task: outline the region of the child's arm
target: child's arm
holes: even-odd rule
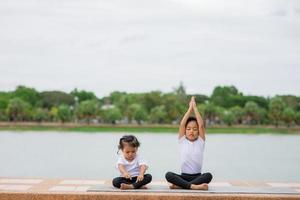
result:
[[[124,166],[125,165],[119,164],[118,165],[119,170],[124,177],[128,179],[131,179],[131,176],[130,175],[126,170]]]
[[[144,174],[147,168],[147,166],[145,165],[141,165],[139,170],[139,174],[137,178],[137,181],[142,181],[144,178]]]
[[[196,104],[195,97],[192,97],[192,104],[193,110],[195,114],[196,119],[199,127],[199,135],[205,142],[205,132],[204,123],[200,113],[197,108]]]
[[[179,136],[178,134],[179,139],[185,135],[185,127],[187,120],[191,113],[193,109],[191,101],[190,101],[188,110],[187,111],[183,117],[180,123],[179,130]]]

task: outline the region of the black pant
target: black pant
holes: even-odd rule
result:
[[[171,183],[184,189],[190,189],[192,183],[193,184],[198,185],[204,183],[210,183],[212,179],[212,174],[210,173],[206,173],[200,174],[202,173],[194,174],[189,174],[183,173],[180,175],[176,174],[172,172],[167,172],[165,176],[167,181]]]
[[[127,179],[123,177],[117,177],[113,179],[112,183],[114,187],[120,188],[122,182],[123,183],[128,184],[132,184],[135,189],[137,189],[151,182],[152,178],[153,177],[149,174],[145,174],[144,177],[145,178],[141,181],[136,182],[137,178],[138,177],[131,177],[131,181],[130,179]]]

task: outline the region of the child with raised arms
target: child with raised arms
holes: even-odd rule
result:
[[[146,189],[146,184],[150,183],[153,177],[149,174],[145,174],[146,170],[147,170],[148,166],[146,162],[137,152],[140,144],[136,137],[132,135],[124,135],[119,141],[118,149],[121,150],[121,154],[120,154],[116,164],[116,168],[120,171],[120,176],[113,179],[112,183],[114,187],[122,189],[137,189],[141,188]]]
[[[208,190],[208,183],[210,183],[212,179],[212,173],[202,173],[203,157],[204,150],[205,144],[205,130],[203,120],[197,108],[195,99],[196,98],[192,97],[189,104],[189,108],[180,122],[178,139],[180,148],[181,168],[181,175],[171,172],[167,172],[165,176],[167,181],[171,183],[170,188],[173,189],[183,189],[204,190]],[[194,113],[195,117],[191,116],[192,113]]]

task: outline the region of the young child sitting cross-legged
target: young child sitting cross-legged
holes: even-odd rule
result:
[[[179,139],[181,162],[181,175],[171,172],[167,172],[165,176],[167,181],[171,184],[170,189],[183,189],[204,190],[208,190],[208,183],[210,183],[212,179],[211,173],[202,173],[203,155],[205,143],[205,130],[203,121],[199,112],[196,106],[195,98],[192,96],[188,109],[180,123],[179,132]],[[191,117],[192,112],[194,111],[195,117]]]
[[[140,144],[136,137],[132,135],[125,135],[120,139],[118,149],[122,151],[122,153],[119,157],[116,166],[120,172],[122,176],[114,178],[112,182],[113,186],[122,189],[140,189],[138,188],[146,189],[145,185],[151,182],[152,178],[151,174],[144,174],[148,167],[147,164],[137,152]]]

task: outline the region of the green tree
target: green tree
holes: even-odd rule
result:
[[[284,95],[280,96],[277,96],[281,98],[286,106],[291,108],[295,111],[300,111],[300,97],[295,96],[291,95]]]
[[[90,100],[94,100],[96,99],[96,95],[92,92],[86,91],[84,90],[78,91],[76,87],[71,93],[71,95],[74,95],[72,96],[77,97],[79,103],[83,101]]]
[[[233,86],[228,86],[220,87],[222,86],[217,86],[213,91],[213,92],[210,99],[211,103],[212,103],[215,105],[220,106],[225,108],[229,108],[235,106],[235,105],[239,105],[239,106],[243,105],[243,101],[242,94]]]
[[[86,101],[82,101],[76,109],[75,113],[78,119],[86,119],[88,124],[90,124],[90,121],[95,118],[98,114],[100,107],[100,106],[97,100],[84,100]]]
[[[48,111],[45,109],[40,108],[36,108],[33,113],[33,120],[38,122],[47,121],[49,118]]]
[[[122,115],[128,118],[129,121],[133,120],[132,119],[132,114],[129,108],[130,105],[136,102],[136,95],[132,94],[124,94],[119,96],[121,97],[118,99],[115,98],[114,101],[114,105],[119,108]]]
[[[292,108],[286,107],[288,108],[285,108],[282,114],[282,118],[288,127],[294,122],[296,118],[296,114],[294,110]]]
[[[229,110],[234,116],[235,121],[233,122],[236,123],[241,124],[243,121],[244,112],[242,108],[239,106],[233,106],[235,107],[231,107]]]
[[[130,106],[129,104],[125,110],[120,109],[122,108],[116,107],[119,108],[120,111],[123,118],[126,122],[126,123],[130,123],[128,124],[132,123],[132,122],[134,119],[134,109],[133,111],[131,107],[132,103]]]
[[[63,104],[59,106],[58,109],[58,114],[57,112],[59,120],[61,120],[62,123],[64,123],[71,120],[71,111],[69,106],[64,104]]]
[[[50,119],[51,121],[55,121],[59,120],[58,113],[58,108],[55,106],[53,106],[50,111],[49,114]]]
[[[167,93],[162,96],[163,102],[162,104],[165,106],[165,110],[167,114],[165,120],[168,123],[181,120],[180,119],[183,112],[184,114],[186,107],[186,106],[180,102],[180,100],[176,97],[178,97],[176,94],[172,93]]]
[[[285,107],[285,105],[281,97],[275,97],[273,98],[272,98],[269,104],[269,110],[268,114],[271,120],[275,123],[276,127],[277,127],[279,122],[282,118],[282,114]]]
[[[13,96],[21,99],[26,102],[28,102],[31,106],[35,106],[40,99],[40,95],[34,88],[30,88],[23,86],[18,86],[15,91]]]
[[[0,110],[5,110],[7,107],[8,103],[11,98],[13,98],[12,94],[9,92],[0,92]]]
[[[260,118],[260,111],[258,105],[254,102],[250,101],[245,104],[244,110],[244,114],[246,118],[246,121],[251,124],[257,124],[259,122]]]
[[[220,106],[216,106],[216,112],[215,123],[220,124],[224,121],[223,117],[224,119],[224,114],[226,110],[224,110],[226,109]]]
[[[267,110],[264,108],[259,108],[259,123],[262,124],[269,124],[269,120],[267,116]]]
[[[10,94],[12,93],[4,92],[0,92],[0,121],[7,121],[8,119],[8,117],[6,113],[7,106],[10,99],[12,95]]]
[[[143,104],[146,109],[147,112],[150,113],[151,109],[155,108],[154,107],[162,105],[162,93],[159,91],[153,91],[149,93],[147,93],[145,94],[143,100],[142,99]]]
[[[254,102],[261,108],[263,108],[268,109],[269,101],[269,100],[263,97],[255,96],[244,96],[245,103],[248,102]]]
[[[113,91],[115,92],[110,93],[109,98],[108,97],[109,102],[105,102],[103,103],[108,103],[116,105],[120,104],[120,102],[121,98],[127,95],[127,93],[125,92]]]
[[[148,117],[148,116],[145,109],[143,107],[139,107],[141,108],[137,110],[134,114],[134,119],[139,123],[137,124],[141,124],[142,121],[146,121]]]
[[[64,93],[66,92],[56,91],[48,91],[44,92],[41,92],[41,101],[42,107],[44,107],[50,109],[51,107],[58,106],[62,104],[70,106],[75,104],[74,96],[70,94]]]
[[[198,111],[199,111],[202,117],[204,117],[205,116],[205,112],[206,106],[205,104],[197,104]]]
[[[129,107],[129,109],[132,114],[132,118],[138,122],[138,124],[141,124],[141,121],[145,121],[147,118],[147,114],[145,108],[140,104],[134,103],[136,104],[131,104]]]
[[[149,118],[152,123],[158,123],[160,124],[165,122],[165,119],[167,114],[165,108],[165,106],[163,105],[159,106],[157,106],[151,109]]]
[[[116,123],[117,120],[121,120],[122,119],[122,115],[119,108],[118,107],[114,107],[114,108],[107,109],[103,112],[103,116],[104,120],[113,124],[117,124]]]
[[[7,121],[8,119],[8,117],[4,109],[0,109],[0,121]]]
[[[232,111],[228,110],[224,112],[223,119],[225,123],[229,126],[230,126],[235,123],[237,119],[236,118],[236,117],[233,113]]]
[[[17,98],[12,98],[9,102],[7,108],[7,113],[10,120],[17,121],[22,121],[29,118],[30,112],[30,107],[29,103],[26,102],[20,98],[15,97]]]
[[[204,112],[204,116],[206,123],[207,121],[209,125],[211,125],[217,122],[218,121],[218,117],[220,113],[217,111],[219,111],[216,105],[215,105],[211,103],[207,103],[206,105],[205,103]]]
[[[297,125],[300,125],[300,112],[296,112],[295,115],[295,121]]]

